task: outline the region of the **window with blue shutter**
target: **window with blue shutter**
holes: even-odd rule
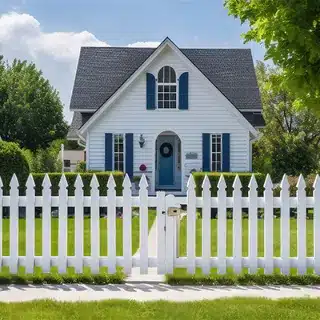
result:
[[[156,108],[156,80],[154,75],[149,73],[147,73],[146,76],[146,94],[147,110],[152,110]]]
[[[211,151],[210,144],[210,140],[211,134],[207,133],[203,133],[202,136],[202,171],[206,172],[207,171],[211,171],[211,167],[210,163],[211,157],[210,153]]]
[[[189,84],[189,74],[190,73],[186,72],[182,74],[181,75],[179,79],[179,109],[183,110],[187,110],[189,105],[189,97],[188,99],[189,93],[188,94]]]
[[[223,172],[230,172],[230,133],[224,133],[222,136],[222,158],[223,156],[222,168]]]
[[[113,169],[113,137],[112,133],[105,133],[105,171],[112,171]]]
[[[133,176],[133,157],[134,153],[133,137],[133,133],[127,133],[125,136],[125,171],[129,176],[131,179]]]

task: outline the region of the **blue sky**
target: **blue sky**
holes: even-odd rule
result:
[[[63,101],[67,106],[69,102],[79,49],[83,45],[99,45],[126,46],[130,44],[149,42],[155,45],[168,36],[180,47],[241,47],[251,48],[255,60],[263,60],[264,50],[260,45],[252,43],[244,45],[240,34],[245,31],[246,27],[240,25],[240,21],[231,17],[223,6],[224,0],[90,0],[0,0],[0,53],[4,54],[9,60],[16,57],[34,61],[59,90]],[[62,76],[68,79],[68,84],[60,80]],[[70,71],[67,77],[66,68]]]

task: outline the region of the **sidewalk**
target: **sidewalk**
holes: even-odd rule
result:
[[[260,297],[273,299],[288,298],[320,298],[320,286],[305,287],[293,286],[289,287],[277,286],[260,287],[256,286],[248,287],[243,287],[239,286],[233,287],[185,286],[172,286],[164,284],[137,284],[106,285],[102,286],[78,285],[63,285],[19,286],[15,285],[7,286],[0,286],[0,302],[20,302],[43,299],[53,299],[59,301],[73,302],[80,301],[94,301],[116,299],[143,301],[165,300],[170,301],[194,301],[223,298],[240,297]]]

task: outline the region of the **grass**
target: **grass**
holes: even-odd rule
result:
[[[38,283],[54,283],[71,282],[94,283],[105,283],[116,282],[117,278],[121,282],[124,277],[120,268],[115,276],[107,276],[107,268],[101,268],[101,274],[93,277],[90,272],[90,268],[84,267],[84,274],[75,275],[74,268],[69,267],[66,275],[59,275],[55,267],[51,267],[51,274],[42,274],[41,268],[36,267],[34,275],[26,275],[22,267],[19,268],[18,276],[14,277],[10,276],[9,271],[7,267],[2,267],[2,271],[0,274],[0,282],[7,283],[23,283],[27,282]],[[100,256],[107,256],[108,253],[107,228],[108,218],[100,218]],[[51,218],[51,256],[58,256],[58,244],[59,240],[58,233],[58,218]],[[74,255],[75,249],[75,245],[74,241],[75,237],[74,218],[69,218],[67,224],[68,228],[67,243],[67,250],[68,256]],[[42,219],[38,217],[35,221],[35,252],[36,256],[42,256]],[[26,219],[19,219],[19,256],[24,256],[26,252]],[[122,256],[123,252],[123,246],[122,242],[123,232],[123,220],[117,217],[116,222],[116,248],[117,256]],[[91,252],[90,225],[91,219],[87,216],[84,220],[84,255],[89,256]],[[8,256],[9,252],[10,238],[9,219],[3,219],[3,239],[2,248],[4,256]],[[132,219],[132,252],[135,253],[139,246],[139,217],[135,215]],[[148,224],[150,229],[154,221],[156,214],[155,210],[149,210]]]
[[[265,319],[272,320],[285,319],[306,320],[313,320],[319,319],[320,309],[320,299],[294,299],[272,300],[253,298],[233,298],[208,301],[181,303],[160,301],[154,302],[149,302],[119,301],[115,300],[98,302],[89,302],[65,303],[50,301],[37,301],[25,303],[20,303],[0,304],[0,319],[49,320],[58,319],[62,320],[67,319],[124,319],[146,319],[150,320],[157,319],[187,319],[197,320],[216,319],[223,320],[227,319],[248,320]]]
[[[172,283],[192,283],[196,284],[209,282],[214,283],[217,276],[217,271],[214,267],[211,271],[210,279],[202,274],[202,270],[199,268],[196,269],[196,274],[193,276],[188,275],[185,268],[176,268],[174,272],[173,276],[168,276],[168,280]],[[297,256],[297,219],[290,219],[290,256]],[[273,226],[274,230],[273,242],[274,256],[279,258],[280,254],[280,219],[275,217]],[[187,222],[185,217],[181,222],[180,237],[179,256],[186,256],[187,238]],[[306,242],[307,246],[307,256],[313,256],[313,220],[306,220],[307,232]],[[211,256],[217,256],[217,219],[211,219]],[[242,219],[242,256],[248,256],[248,219]],[[264,219],[258,219],[258,256],[264,256]],[[196,256],[201,256],[202,246],[202,219],[197,217],[196,224]],[[233,223],[232,219],[227,219],[227,256],[232,256],[233,252]],[[227,272],[237,284],[232,268],[228,268]],[[292,269],[292,274],[296,274],[296,270]],[[246,268],[242,272],[247,273]],[[264,270],[258,270],[260,274]],[[276,274],[279,270],[275,270]],[[287,281],[285,278],[283,281]]]

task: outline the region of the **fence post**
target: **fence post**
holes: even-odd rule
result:
[[[19,247],[18,243],[19,227],[19,214],[18,210],[19,196],[19,183],[16,175],[14,174],[10,182],[10,268],[10,272],[14,274],[18,273],[18,257],[19,253],[18,251]]]
[[[83,183],[80,175],[78,173],[75,183],[75,239],[75,273],[83,273],[83,265],[84,247],[83,240],[84,224],[83,192]]]
[[[132,189],[131,191],[132,185],[129,177],[127,173],[123,182],[123,239],[123,247],[124,267],[124,271],[126,274],[130,274],[132,269]]]
[[[0,269],[2,266],[2,254],[3,256],[2,248],[3,238],[2,234],[3,226],[3,183],[1,177],[0,178],[0,232],[1,230],[0,235]]]
[[[202,186],[202,196],[203,200],[202,217],[202,257],[203,261],[202,264],[202,272],[207,275],[210,274],[211,266],[210,260],[211,256],[211,186],[210,181],[207,175],[206,175],[203,181]]]
[[[95,173],[92,178],[90,183],[91,191],[91,227],[91,274],[99,274],[100,268],[100,263],[99,259],[100,255],[100,206],[99,199],[100,201],[99,192],[99,183],[97,178]]]
[[[33,273],[34,269],[35,244],[35,188],[35,184],[32,175],[30,174],[27,181],[26,185],[27,189],[26,190],[26,197],[27,201],[26,208],[26,273],[29,274]]]
[[[248,201],[249,199],[249,253],[249,273],[254,275],[257,271],[258,263],[257,264],[258,242],[257,230],[258,224],[257,226],[258,221],[257,208],[257,200],[258,196],[257,189],[258,187],[254,173],[251,177],[249,184]]]
[[[166,271],[166,233],[165,229],[166,227],[166,201],[165,192],[157,192],[157,268],[158,274],[164,274]]]
[[[220,274],[226,274],[226,243],[227,239],[226,226],[226,183],[224,178],[222,174],[221,175],[218,184],[218,190],[217,194],[218,196],[218,224],[217,222],[218,230],[218,272]]]
[[[58,269],[59,273],[66,273],[67,267],[67,234],[68,232],[67,227],[68,205],[68,184],[64,173],[61,177],[59,184],[59,228],[58,232],[59,236],[58,243]]]
[[[290,186],[286,175],[284,175],[281,184],[280,198],[281,202],[281,252],[282,264],[281,269],[282,273],[288,275],[290,272],[290,259],[289,261],[290,255],[290,218],[289,195],[290,197],[289,190]]]
[[[191,174],[188,181],[187,186],[187,253],[188,267],[187,269],[189,274],[194,274],[196,265],[195,261],[196,255],[196,194],[195,189],[196,185],[192,174]]]
[[[112,174],[111,174],[108,181],[107,185],[108,191],[107,190],[108,202],[108,208],[107,217],[108,221],[107,223],[108,231],[107,236],[108,234],[108,273],[113,275],[116,271],[116,189],[115,191],[116,184]]]
[[[298,180],[297,187],[297,242],[298,240],[297,246],[298,252],[297,250],[298,266],[298,274],[305,274],[307,269],[306,262],[306,190],[305,192],[306,185],[305,181],[302,175],[300,175]]]
[[[42,189],[43,187],[42,194],[43,199],[42,214],[42,269],[43,273],[49,273],[51,268],[51,183],[48,174],[46,174],[42,183]]]
[[[314,236],[313,240],[314,242],[314,272],[319,275],[320,273],[320,240],[319,242],[320,234],[320,182],[319,175],[317,174],[313,185],[314,191],[313,190],[314,204]]]
[[[139,186],[139,193],[140,205],[139,210],[140,230],[140,274],[148,274],[148,183],[145,175],[143,174],[140,181]]]
[[[236,175],[233,185],[233,242],[233,265],[235,274],[240,274],[242,270],[242,206],[241,201],[242,195],[241,191],[242,185],[240,179],[238,175]]]

